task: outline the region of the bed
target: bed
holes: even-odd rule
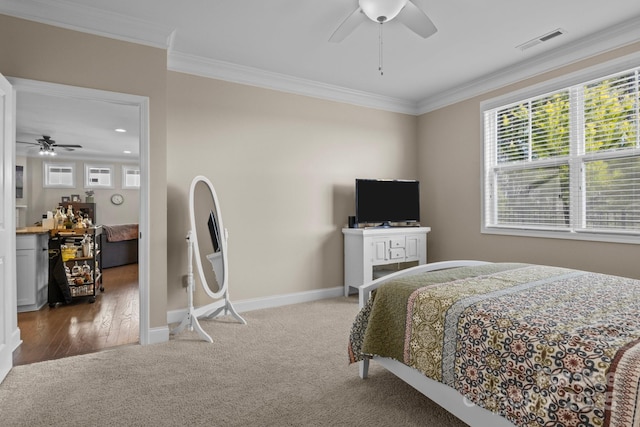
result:
[[[370,360],[374,360],[471,426],[584,426],[627,427],[640,425],[640,280],[541,265],[471,261],[449,261],[418,266],[383,277],[359,288],[360,311],[353,324],[349,339],[349,360],[360,363],[360,376],[366,379]]]
[[[101,235],[100,245],[102,252],[102,269],[137,263],[138,263],[138,224],[120,224],[118,225],[103,225],[103,232]]]

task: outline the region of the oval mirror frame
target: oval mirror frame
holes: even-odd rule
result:
[[[228,234],[222,219],[219,201],[213,185],[209,179],[199,175],[193,179],[190,187],[189,200],[190,223],[193,234],[192,239],[196,264],[199,278],[203,288],[209,297],[213,299],[222,298],[227,290],[228,282],[228,265],[227,242]]]
[[[209,343],[213,343],[211,336],[203,329],[198,320],[199,317],[212,318],[221,313],[230,314],[243,324],[247,323],[238,313],[229,299],[228,290],[228,256],[227,251],[228,233],[223,224],[218,197],[211,182],[205,176],[196,176],[192,181],[189,193],[190,229],[187,234],[188,250],[187,254],[188,262],[187,287],[188,301],[188,309],[179,325],[170,332],[176,334],[187,328],[192,331],[196,330],[199,336]],[[209,297],[218,300],[197,308],[194,306],[194,299],[195,283],[193,271],[193,262],[194,252],[201,285]],[[217,289],[213,290],[213,283],[217,284]]]

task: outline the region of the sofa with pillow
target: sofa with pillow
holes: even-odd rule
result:
[[[121,225],[102,225],[103,231],[100,237],[100,249],[102,252],[102,269],[137,263],[138,263],[138,224],[123,224]]]

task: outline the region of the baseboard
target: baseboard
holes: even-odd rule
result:
[[[20,329],[16,327],[11,333],[7,341],[6,345],[0,346],[0,384],[11,370],[13,366],[13,352],[19,347],[22,342],[20,336]]]
[[[286,294],[246,300],[232,301],[233,305],[238,312],[246,312],[260,309],[264,309],[325,299],[339,297],[344,295],[344,287],[336,287],[325,289],[315,290],[296,293]],[[184,309],[167,311],[167,323],[169,324],[181,322],[187,312],[186,308]]]
[[[148,340],[147,344],[153,344],[165,342],[169,341],[169,330],[168,326],[162,326],[164,327],[150,328],[148,332]]]
[[[13,332],[11,338],[11,343],[10,347],[12,352],[16,350],[22,343],[21,336],[21,332],[19,328],[16,328]]]

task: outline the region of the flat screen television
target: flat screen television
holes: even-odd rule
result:
[[[371,223],[381,226],[388,227],[393,223],[408,223],[419,222],[420,218],[419,185],[419,181],[414,180],[356,179],[355,185],[356,205],[356,222],[360,224]]]

